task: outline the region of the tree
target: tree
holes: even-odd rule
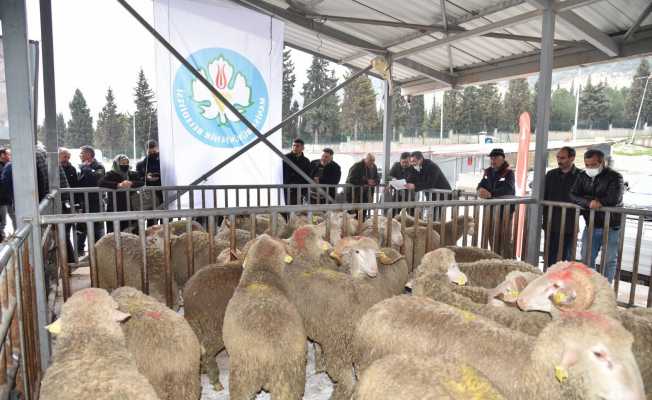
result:
[[[155,105],[154,94],[148,83],[143,70],[141,69],[138,75],[137,85],[134,90],[134,94],[136,107],[135,115],[135,130],[136,138],[137,156],[144,153],[146,142],[150,139],[158,140],[157,117],[157,112]]]
[[[112,89],[109,88],[105,97],[106,103],[102,109],[98,116],[97,127],[95,135],[95,145],[102,149],[105,155],[109,158],[114,158],[118,153],[123,153],[128,149],[131,142],[129,132],[130,120],[125,127],[125,117],[117,112],[117,107]]]
[[[293,140],[298,137],[298,126],[299,118],[295,118],[287,123],[286,127],[283,131],[282,139],[284,147],[290,147]],[[299,106],[298,101],[294,100],[288,114],[290,115],[299,111]]]
[[[607,86],[605,89],[605,93],[607,97],[608,101],[608,117],[609,123],[615,127],[627,127],[625,120],[625,104],[626,98],[623,91]]]
[[[501,105],[501,96],[495,83],[490,83],[488,84],[484,84],[480,86],[479,97],[480,120],[481,130],[488,132],[492,132],[498,127]]]
[[[291,109],[295,106],[292,101],[296,79],[294,62],[292,61],[290,50],[286,48],[283,52],[283,65],[282,98],[282,117],[285,118],[292,113]],[[288,129],[283,130],[282,141],[284,147],[289,147],[297,132],[297,124],[295,119],[288,124]],[[298,109],[298,102],[297,104],[297,111]]]
[[[526,79],[522,78],[514,79],[509,81],[508,89],[504,97],[501,128],[509,131],[516,132],[518,129],[518,119],[521,113],[525,111],[531,112],[531,98],[530,89]]]
[[[604,129],[608,129],[607,118],[608,118],[609,104],[605,89],[605,85],[602,83],[593,86],[590,76],[588,77],[587,82],[580,95],[580,102],[578,119],[587,120],[589,129],[593,129],[594,126]],[[601,123],[603,125],[597,125]]]
[[[413,137],[417,137],[422,135],[421,130],[423,123],[425,119],[425,114],[424,95],[418,95],[416,96],[412,96],[410,97],[408,118],[407,135]]]
[[[428,112],[428,117],[426,123],[428,136],[433,137],[438,137],[440,132],[441,120],[441,107],[437,103],[435,98],[433,98],[433,103],[429,113]]]
[[[67,133],[67,128],[66,123],[64,117],[62,113],[58,113],[56,119],[56,127],[58,138],[59,143],[63,143],[64,140]]]
[[[344,132],[353,134],[353,140],[358,140],[358,134],[362,132],[370,134],[377,121],[376,106],[376,94],[373,88],[371,81],[368,76],[363,75],[348,84],[344,89],[344,94],[342,103],[341,122],[340,127]],[[350,73],[344,78],[348,80]]]
[[[642,59],[634,76],[625,105],[625,117],[630,120],[633,126],[637,117],[639,108],[640,108],[646,81],[650,75],[650,66],[646,58]],[[648,83],[648,86],[639,119],[638,128],[642,127],[645,123],[652,124],[652,83]]]
[[[337,135],[339,118],[339,105],[337,96],[328,96],[316,107],[305,113],[301,121],[300,130],[301,133],[305,132],[312,133],[313,143],[318,144],[320,140],[326,142],[338,139]],[[303,86],[302,94],[305,104],[309,103],[337,85],[337,79],[335,78],[334,71],[328,68],[328,61],[319,57],[313,57],[311,65],[307,72],[307,78],[306,82]]]
[[[394,85],[392,100],[393,106],[392,123],[394,136],[394,140],[398,141],[401,134],[405,134],[407,130],[409,119],[409,107],[407,102],[407,98],[401,95],[401,91],[399,85]]]
[[[459,132],[461,124],[462,98],[462,94],[456,89],[452,89],[445,92],[443,99],[444,126],[444,131],[448,132],[450,131]]]
[[[63,141],[64,145],[68,147],[77,148],[84,145],[93,145],[93,120],[82,92],[77,88],[72,100],[69,104],[71,114],[71,118],[68,123],[68,127]]]
[[[575,102],[575,98],[569,91],[558,86],[556,90],[552,93],[551,102],[550,130],[557,131],[567,131],[571,129],[574,123]]]
[[[480,96],[480,89],[476,86],[470,85],[472,86],[467,86],[463,89],[460,114],[460,127],[462,132],[471,133],[479,133],[482,129],[482,122]]]

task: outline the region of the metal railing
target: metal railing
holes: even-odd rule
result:
[[[235,217],[250,219],[250,234],[256,235],[256,215],[268,215],[270,219],[270,234],[278,235],[279,219],[305,213],[309,222],[314,223],[313,216],[342,211],[342,218],[373,219],[373,226],[379,226],[378,218],[387,216],[382,232],[386,243],[391,243],[393,226],[392,221],[400,209],[409,209],[410,213],[402,213],[399,218],[403,235],[410,225],[419,227],[415,235],[425,234],[423,251],[427,252],[435,248],[435,236],[439,235],[439,244],[455,244],[460,240],[464,246],[470,241],[473,245],[488,248],[506,256],[512,255],[516,244],[512,234],[511,211],[519,204],[530,204],[533,200],[527,197],[501,200],[454,200],[419,202],[404,202],[362,203],[351,204],[347,203],[260,207],[203,208],[199,209],[114,212],[41,216],[41,224],[56,225],[58,234],[58,260],[61,272],[64,300],[71,296],[70,266],[66,252],[65,224],[86,224],[89,243],[93,243],[97,240],[91,227],[95,223],[111,223],[117,227],[121,221],[135,221],[143,258],[140,274],[141,287],[146,293],[149,286],[147,279],[149,275],[146,257],[146,226],[149,219],[162,221],[164,237],[163,246],[166,282],[166,298],[168,305],[172,305],[172,289],[171,240],[170,223],[175,219],[186,220],[186,233],[192,230],[191,219],[201,221],[209,235],[209,262],[214,262],[217,256],[213,249],[220,221],[227,219],[234,223],[228,224],[231,255],[236,253]],[[116,283],[120,286],[125,283],[124,254],[121,248],[122,233],[114,236],[117,249],[114,262]],[[91,286],[98,286],[98,261],[93,246],[89,245],[88,265],[90,269]],[[194,271],[193,257],[188,255],[184,269],[191,275]],[[329,215],[325,220],[327,237],[331,232],[331,227],[335,222]],[[187,249],[193,249],[192,235],[188,235]],[[456,217],[456,223],[444,224],[449,218]],[[414,252],[416,248],[408,249],[403,246],[402,252]],[[492,218],[483,219],[484,213]],[[417,240],[413,240],[411,245],[416,246]],[[470,221],[480,221],[471,226]]]
[[[600,273],[605,274],[609,263],[609,253],[614,251],[609,240],[609,234],[594,239],[596,229],[602,229],[602,233],[612,231],[611,235],[617,235],[616,264],[614,276],[614,291],[618,297],[621,281],[630,282],[630,289],[626,304],[633,307],[636,303],[636,292],[639,285],[648,286],[648,295],[645,303],[647,307],[652,307],[652,292],[649,288],[651,283],[652,258],[647,254],[642,253],[649,248],[643,245],[645,229],[652,229],[652,211],[640,209],[605,207],[598,209],[584,210],[574,204],[544,201],[543,206],[548,210],[544,215],[543,227],[545,234],[543,242],[543,256],[544,270],[548,268],[551,254],[551,243],[559,243],[553,258],[561,261],[565,249],[562,236],[567,235],[571,237],[570,250],[572,259],[579,259],[589,266],[592,252],[587,250],[593,248],[595,239],[600,239],[600,258],[596,257],[595,266]],[[582,255],[578,257],[578,238],[581,227],[584,232],[582,245],[585,250]],[[645,255],[651,268],[642,270],[640,262]],[[633,230],[637,233],[633,237],[626,234]],[[582,211],[585,215],[580,219]],[[559,235],[556,239],[552,235]]]

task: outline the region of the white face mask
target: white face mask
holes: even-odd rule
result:
[[[594,178],[602,172],[602,167],[598,167],[600,168],[586,168],[585,171],[590,178]]]
[[[418,173],[420,171],[422,167],[420,165],[415,165],[414,168]]]

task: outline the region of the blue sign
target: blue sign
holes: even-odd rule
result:
[[[257,136],[245,125],[197,79],[182,65],[176,73],[173,89],[173,101],[177,116],[188,133],[207,145],[222,148],[239,148],[249,143]],[[267,86],[260,72],[247,58],[232,50],[221,48],[206,48],[193,53],[188,59],[223,96],[259,130],[265,123],[269,107]]]

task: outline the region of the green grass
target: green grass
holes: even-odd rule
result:
[[[645,147],[641,146],[627,145],[618,145],[613,147],[613,152],[615,155],[630,156],[652,156],[652,148]]]

